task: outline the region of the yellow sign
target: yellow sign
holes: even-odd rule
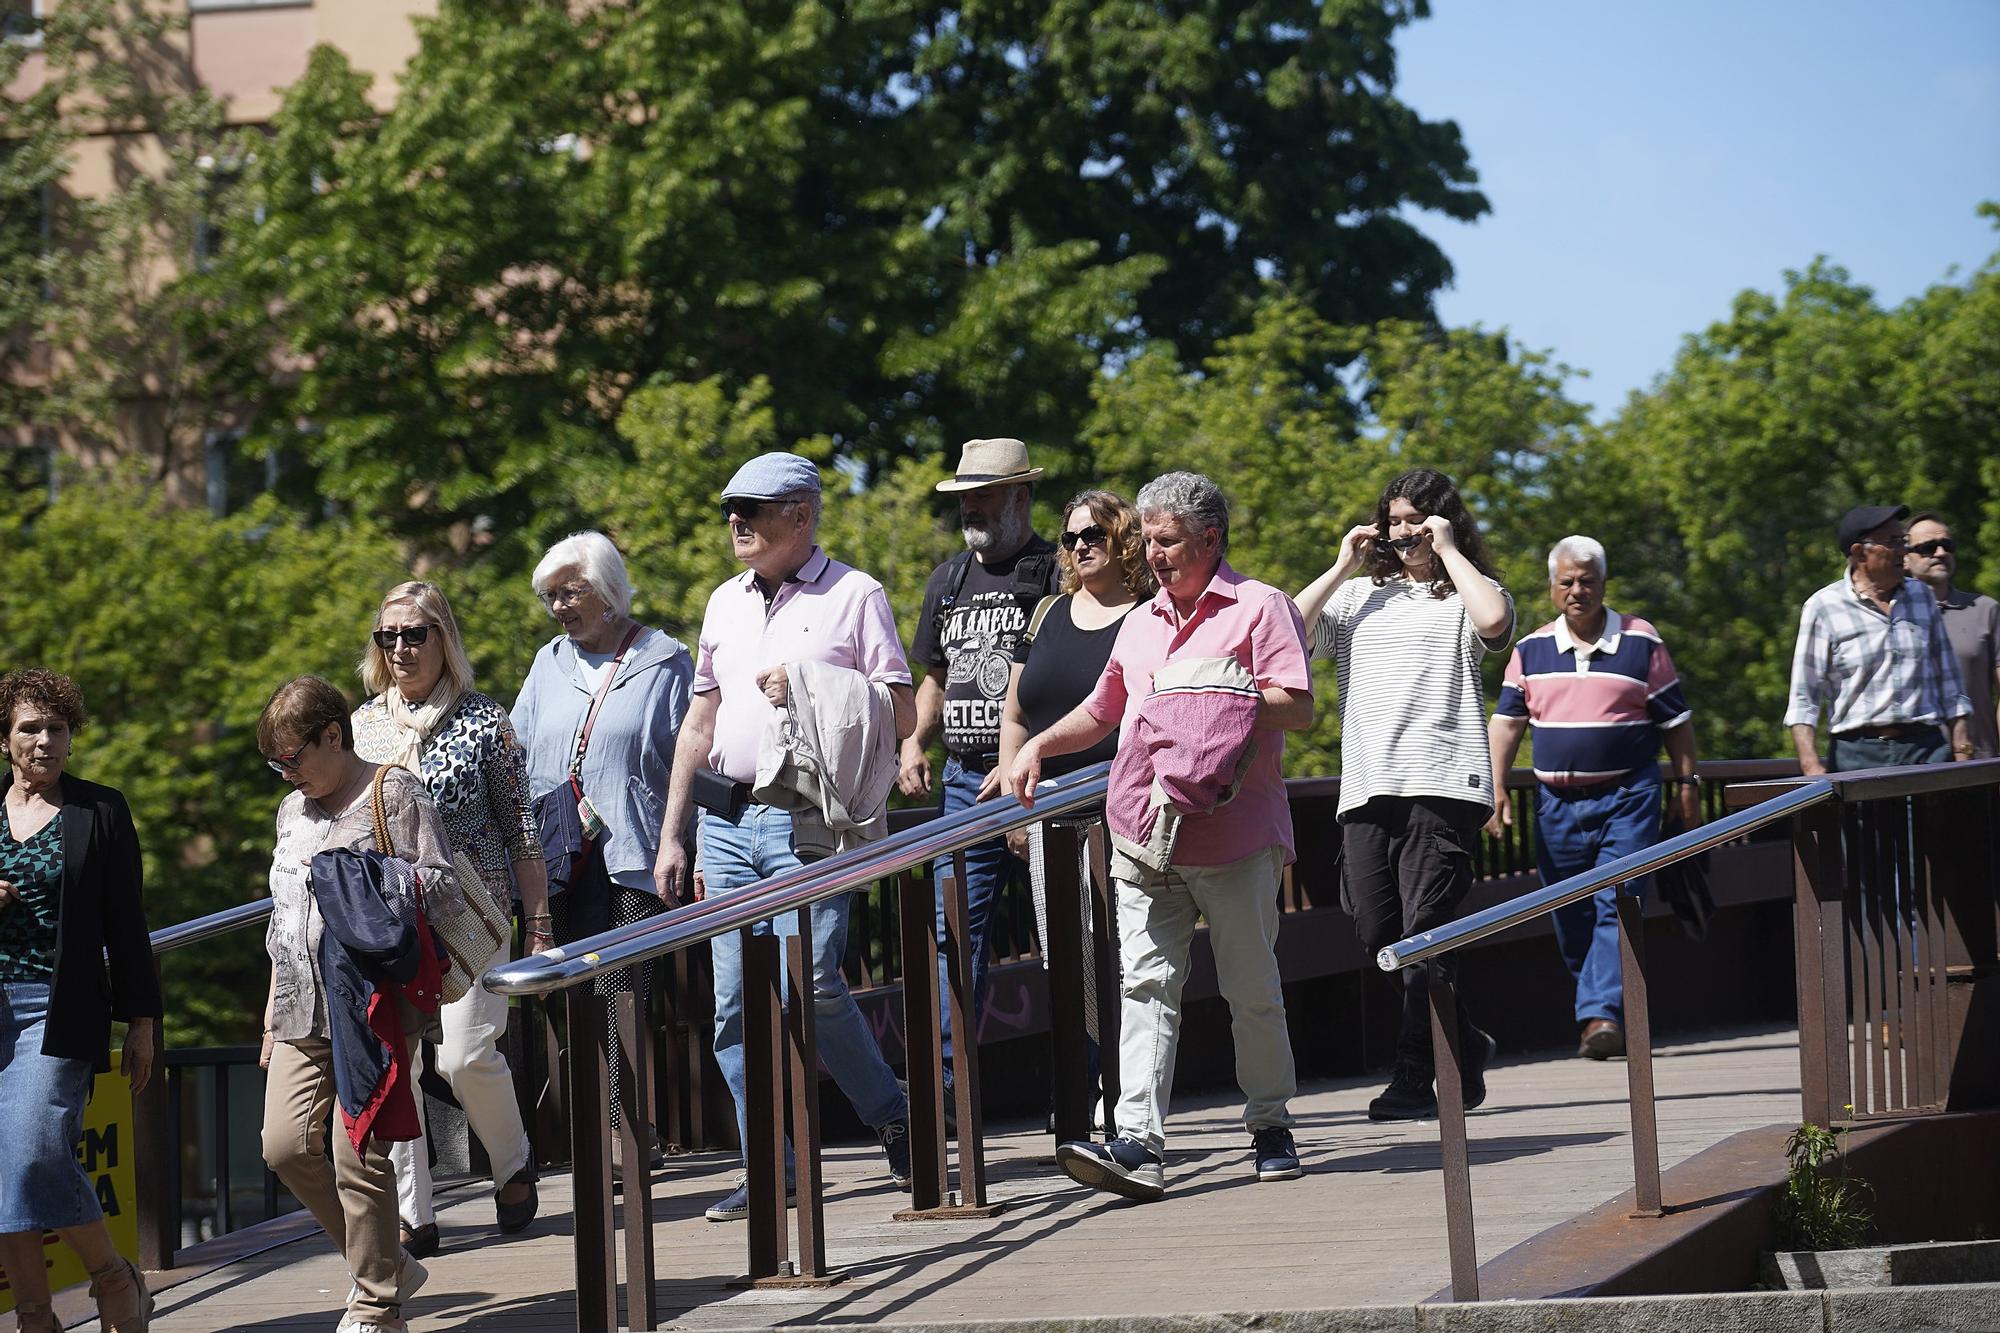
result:
[[[138,1249],[133,1103],[128,1082],[115,1065],[112,1071],[97,1076],[85,1113],[83,1135],[77,1147],[77,1159],[87,1175],[103,1210],[117,1252],[136,1261]],[[88,1280],[84,1263],[50,1231],[42,1237],[51,1290],[61,1290]],[[0,1313],[14,1309],[14,1294],[10,1283],[0,1276]],[[153,1077],[164,1077],[164,1070],[156,1066]]]

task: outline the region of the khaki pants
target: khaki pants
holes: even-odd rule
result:
[[[333,1119],[333,1161],[326,1159],[324,1137],[336,1094],[330,1040],[321,1036],[274,1043],[267,1079],[262,1148],[266,1162],[295,1197],[308,1209],[345,1257],[359,1293],[347,1313],[354,1320],[393,1320],[401,1318],[397,1291],[403,1259],[399,1238],[396,1179],[385,1142],[370,1140],[365,1156],[357,1155],[338,1115]]]
[[[1123,972],[1119,1061],[1121,1097],[1115,1113],[1117,1132],[1163,1154],[1163,1124],[1172,1087],[1181,1015],[1181,999],[1197,915],[1207,920],[1219,989],[1230,1006],[1238,1083],[1246,1098],[1243,1119],[1247,1130],[1293,1124],[1287,1103],[1296,1093],[1296,1079],[1275,948],[1280,922],[1278,900],[1284,849],[1274,846],[1225,866],[1173,866],[1163,874],[1149,870],[1121,852],[1113,854],[1110,871],[1117,894]]]

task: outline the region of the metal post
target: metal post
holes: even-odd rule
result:
[[[954,1091],[956,1095],[959,1195],[958,1216],[992,1216],[1001,1211],[986,1201],[973,960],[969,928],[966,861],[963,849],[953,853],[954,873],[944,885],[945,940],[953,1045]]]
[[[783,1011],[778,937],[769,933],[754,934],[748,926],[741,931],[747,1136],[746,1152],[749,1199],[748,1234],[749,1282],[789,1274],[785,1189],[785,1133],[781,1108],[784,1100]]]
[[[1478,1265],[1475,1242],[1455,991],[1436,960],[1418,964],[1428,969],[1428,990],[1439,1119],[1442,1176],[1444,1188],[1453,1298],[1456,1302],[1478,1300]]]
[[[576,1321],[579,1333],[590,1333],[616,1326],[616,1257],[613,1243],[614,1223],[608,1116],[608,1078],[605,1005],[589,986],[577,986],[564,993],[569,1038],[567,1100],[570,1118],[574,1205]]]
[[[656,1308],[650,1146],[640,1132],[654,1121],[650,1113],[651,1099],[636,1090],[651,1088],[650,1033],[642,1019],[648,999],[645,977],[650,968],[640,967],[634,991],[616,996],[621,1041],[621,1085],[632,1092],[631,1101],[625,1106],[621,1129],[624,1170],[624,1201],[627,1323],[634,1329],[651,1329],[657,1322]]]
[[[216,1235],[228,1234],[234,1230],[232,1200],[233,1184],[230,1157],[232,1138],[227,1065],[219,1063],[210,1066],[212,1094],[214,1100],[212,1145],[214,1152],[216,1187]]]
[[[1657,1217],[1663,1215],[1657,1137],[1657,1121],[1651,1049],[1648,992],[1645,962],[1643,907],[1640,899],[1620,885],[1615,892],[1619,925],[1628,1082],[1635,1174],[1635,1216]]]
[[[907,869],[899,878],[899,915],[902,945],[906,1062],[913,1171],[911,1208],[897,1214],[897,1218],[927,1216],[943,1206],[948,1170],[942,1092],[942,1038],[939,1023],[937,945],[934,927],[936,900],[932,879]]]
[[[1795,816],[1792,822],[1794,885],[1794,933],[1800,1043],[1802,1120],[1825,1127],[1831,1126],[1828,1096],[1828,1007],[1818,885],[1822,871],[1820,841],[1825,831],[1824,807],[1817,807]]]
[[[1084,1029],[1083,900],[1079,873],[1080,839],[1074,826],[1051,823],[1043,825],[1044,883],[1046,887],[1047,939],[1045,943],[1054,1070],[1054,1137],[1059,1143],[1090,1138],[1088,1051],[1088,1035]]]
[[[787,1010],[786,1039],[792,1092],[791,1111],[792,1139],[797,1159],[798,1211],[798,1273],[786,1285],[824,1284],[841,1281],[845,1274],[828,1273],[826,1262],[818,1096],[819,1082],[816,1037],[816,996],[813,969],[811,907],[797,912],[798,930],[787,942],[791,1000]]]
[[[1094,950],[1098,1016],[1099,1088],[1108,1135],[1116,1136],[1115,1109],[1121,1097],[1119,1062],[1122,993],[1121,978],[1122,969],[1116,891],[1109,873],[1108,834],[1101,820],[1091,826],[1088,834],[1092,882],[1089,889],[1093,913],[1093,930],[1089,946]]]
[[[133,1143],[138,1239],[140,1268],[153,1272],[173,1268],[179,1235],[179,1220],[170,1173],[178,1170],[179,1157],[176,1138],[171,1137],[170,1082],[177,1091],[178,1077],[170,1079],[164,1049],[159,1049],[152,1078],[133,1100]]]

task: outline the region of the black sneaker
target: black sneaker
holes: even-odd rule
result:
[[[1258,1181],[1279,1181],[1301,1178],[1303,1171],[1291,1131],[1283,1126],[1267,1126],[1253,1131],[1252,1145]]]
[[[876,1132],[887,1159],[892,1181],[897,1188],[908,1192],[912,1186],[912,1163],[908,1120],[898,1119],[879,1127]]]
[[[1374,1121],[1413,1120],[1436,1119],[1438,1108],[1431,1077],[1413,1063],[1400,1062],[1394,1067],[1391,1080],[1385,1091],[1369,1102],[1368,1117]]]
[[[1087,1186],[1139,1201],[1155,1201],[1164,1195],[1162,1159],[1134,1139],[1121,1137],[1102,1145],[1086,1141],[1065,1142],[1057,1146],[1056,1163],[1071,1178]]]
[[[1464,1108],[1468,1111],[1478,1108],[1487,1099],[1486,1069],[1497,1050],[1497,1042],[1490,1034],[1475,1027],[1471,1029],[1470,1040],[1462,1045],[1462,1095]]]

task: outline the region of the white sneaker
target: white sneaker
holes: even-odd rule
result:
[[[408,1324],[400,1318],[392,1321],[384,1320],[344,1320],[337,1328],[336,1333],[408,1333]]]
[[[418,1260],[403,1252],[401,1269],[397,1286],[397,1300],[399,1305],[411,1299],[428,1279],[428,1269]],[[347,1305],[352,1306],[360,1297],[359,1283],[353,1283],[347,1298]],[[353,1325],[354,1333],[365,1333],[376,1326],[364,1323],[357,1323]],[[349,1325],[344,1322],[336,1333],[350,1333]],[[385,1329],[392,1326],[382,1325]]]

